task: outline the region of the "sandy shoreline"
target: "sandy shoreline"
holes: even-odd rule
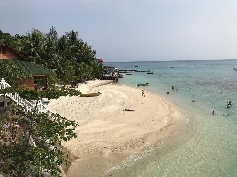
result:
[[[103,81],[95,80],[97,81],[90,81],[85,84],[80,84],[78,89],[83,93],[99,92],[103,93],[97,97],[61,97],[57,100],[51,100],[47,107],[51,110],[71,120],[76,120],[79,125],[76,130],[78,137],[62,144],[64,146],[71,150],[72,154],[80,158],[68,170],[68,176],[76,176],[80,173],[80,176],[101,176],[114,165],[132,153],[140,151],[144,145],[154,142],[161,134],[160,132],[165,132],[166,136],[169,132],[168,128],[174,120],[180,119],[182,115],[170,102],[155,94],[145,90],[145,96],[142,96],[142,89],[146,87],[136,88],[125,86],[121,86]],[[124,109],[130,109],[135,111],[124,111]]]

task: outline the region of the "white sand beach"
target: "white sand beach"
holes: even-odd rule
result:
[[[148,143],[152,143],[162,132],[166,132],[167,136],[169,127],[172,127],[172,121],[183,118],[183,116],[170,102],[155,94],[144,90],[144,96],[142,96],[142,91],[145,87],[134,88],[126,86],[122,86],[104,81],[96,80],[86,82],[86,84],[80,84],[77,89],[84,93],[100,92],[101,95],[94,97],[61,97],[56,100],[51,100],[47,107],[51,110],[71,120],[76,120],[79,125],[76,130],[77,138],[71,140],[62,144],[79,158],[72,165],[68,172],[68,176],[76,176],[79,174],[87,174],[82,176],[100,176],[117,162],[118,162],[132,153],[139,151],[142,147]],[[126,109],[135,110],[133,111],[123,111]]]

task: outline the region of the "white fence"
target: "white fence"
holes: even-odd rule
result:
[[[18,93],[8,93],[4,95],[6,96],[13,100],[16,104],[21,106],[25,108],[26,110],[26,112],[34,111],[35,109],[39,112],[43,112],[47,113],[52,114],[53,112],[46,108],[43,104],[41,100],[40,99],[36,105],[36,103],[32,103],[29,101],[20,97]],[[3,79],[5,78],[2,78],[0,84],[0,89],[4,89],[10,87],[12,87]],[[62,169],[62,168],[60,165],[59,168],[61,171],[61,175],[62,177],[66,177],[66,175]],[[30,144],[31,142],[35,147],[35,143],[31,136],[30,140]],[[0,96],[2,95],[4,94],[0,94]],[[1,173],[0,176],[1,177]]]
[[[29,101],[20,97],[18,93],[6,93],[5,96],[9,97],[11,99],[18,105],[20,105],[20,106],[25,108],[26,110],[26,112],[30,112],[35,110],[35,108],[38,112],[53,113],[53,112],[46,108],[43,104],[41,100],[38,101],[37,104]],[[12,87],[3,79],[5,78],[2,78],[0,84],[0,89],[4,89],[10,87]],[[4,94],[0,94],[0,96],[2,95]]]

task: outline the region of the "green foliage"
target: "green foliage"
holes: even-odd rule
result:
[[[60,147],[62,141],[66,141],[76,137],[74,130],[78,125],[75,121],[71,121],[57,114],[42,113],[35,111],[26,113],[20,111],[16,116],[16,109],[12,108],[0,120],[0,130],[1,134],[0,144],[0,174],[3,174],[7,176],[44,176],[45,172],[49,173],[53,176],[59,176],[60,172],[59,167],[65,159],[63,157]],[[13,93],[18,92],[22,98],[30,100],[38,100],[44,97],[55,99],[59,98],[61,96],[77,96],[81,94],[80,92],[73,89],[66,89],[62,88],[61,90],[53,89],[47,90],[43,92],[38,91],[22,90],[12,87],[0,91],[0,95],[11,92]],[[5,124],[12,125],[8,128],[4,128]],[[1,142],[3,138],[7,138],[5,142]],[[35,107],[37,107],[37,101]]]
[[[92,50],[88,44],[78,37],[78,32],[72,31],[66,33],[59,38],[56,30],[53,26],[48,33],[44,34],[38,30],[34,29],[25,35],[18,35],[12,36],[8,33],[3,33],[0,29],[0,42],[6,42],[15,49],[25,56],[28,60],[54,70],[57,75],[48,77],[48,89],[45,91],[41,91],[22,89],[17,88],[22,79],[29,77],[24,73],[15,65],[8,63],[4,63],[0,61],[0,77],[5,78],[12,87],[0,91],[0,94],[13,93],[19,93],[20,96],[28,100],[36,100],[35,109],[39,100],[42,98],[56,99],[62,96],[77,96],[82,93],[73,89],[69,89],[63,88],[59,90],[54,87],[54,83],[59,82],[66,84],[73,80],[76,81],[84,81],[89,79],[100,78],[103,73],[103,66],[96,61],[96,51]],[[5,115],[4,118],[0,119],[0,126],[1,138],[8,137],[5,143],[0,141],[0,172],[7,176],[43,176],[44,172],[48,172],[53,176],[59,176],[60,172],[58,167],[64,161],[60,147],[61,141],[67,141],[77,136],[74,132],[77,125],[76,121],[71,121],[57,114],[39,113],[35,111],[30,113],[20,112],[16,117],[16,108],[9,110]],[[11,128],[5,129],[2,127],[8,123],[12,125],[16,125],[20,127],[17,134],[14,135],[14,130]],[[39,86],[44,86],[45,81],[36,79]],[[32,145],[32,138],[34,142]],[[17,136],[14,138],[11,136]]]
[[[78,37],[78,32],[73,31],[67,32],[63,36],[59,37],[55,28],[53,26],[48,33],[44,34],[38,30],[33,29],[25,35],[20,36],[20,35],[11,36],[10,34],[6,33],[0,33],[0,42],[4,41],[8,43],[22,54],[31,61],[53,70],[55,70],[57,77],[61,82],[66,84],[70,82],[72,78],[79,81],[83,81],[89,79],[93,79],[102,77],[103,71],[103,66],[96,61],[96,51],[91,48],[88,44]]]
[[[5,78],[3,79],[8,80],[9,84],[15,86],[15,85],[19,85],[20,84],[20,80],[23,79],[27,79],[25,78],[30,76],[28,76],[14,64],[12,63],[7,63],[0,60],[0,78]],[[15,79],[18,78],[18,80]],[[16,82],[17,81],[19,82]]]
[[[0,91],[0,94],[13,93],[19,93],[20,96],[28,100],[36,100],[35,109],[39,100],[42,98],[56,99],[62,96],[77,96],[82,93],[73,89],[69,89],[63,88],[59,90],[54,87],[54,83],[59,81],[66,84],[73,80],[78,81],[84,81],[88,79],[100,78],[103,73],[103,66],[96,61],[96,51],[92,50],[88,44],[78,37],[78,32],[73,31],[67,32],[59,38],[55,28],[53,26],[48,33],[44,34],[38,30],[34,29],[25,35],[18,35],[12,36],[8,33],[3,33],[0,29],[0,42],[6,42],[15,49],[25,56],[28,60],[54,70],[57,75],[48,77],[49,84],[47,90],[42,92],[41,91],[22,89],[17,88],[22,79],[29,77],[19,69],[16,65],[0,62],[0,76],[6,79],[12,87]],[[0,119],[0,126],[1,138],[7,138],[5,142],[0,141],[0,172],[7,176],[43,176],[44,172],[48,172],[53,176],[59,176],[60,172],[58,167],[64,161],[60,147],[61,141],[67,141],[77,136],[74,131],[78,125],[75,121],[71,121],[57,114],[40,113],[36,111],[27,113],[23,111],[18,112],[16,117],[16,108],[7,111],[4,117]],[[44,86],[45,81],[36,79],[39,86]],[[7,124],[11,124],[11,128],[2,128]],[[19,128],[15,134],[15,125]]]

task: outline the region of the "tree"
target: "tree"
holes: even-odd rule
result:
[[[59,37],[55,27],[51,27],[49,32],[45,34],[36,29],[33,29],[25,35],[18,35],[12,36],[8,33],[4,33],[0,30],[0,42],[4,41],[16,49],[27,58],[29,61],[34,62],[50,69],[54,69],[57,75],[57,78],[63,83],[67,84],[74,79],[76,80],[100,78],[103,74],[103,65],[96,63],[96,51],[90,46],[85,42],[79,38],[78,33],[72,30]]]
[[[55,28],[56,27],[51,27],[50,32],[45,34],[45,45],[44,45],[42,50],[41,57],[42,58],[45,60],[45,67],[52,69],[53,69],[57,68],[55,67],[58,61],[59,55],[60,55],[57,50],[58,40],[58,34]]]
[[[0,147],[0,173],[9,176],[14,176],[18,177],[25,176],[43,176],[47,172],[54,176],[59,176],[60,172],[59,167],[65,159],[64,159],[61,151],[60,150],[61,141],[66,141],[77,136],[74,131],[78,124],[74,121],[67,120],[66,118],[60,116],[59,114],[38,112],[37,107],[40,99],[45,97],[50,99],[68,95],[70,96],[75,95],[81,95],[79,91],[67,89],[58,90],[56,89],[47,90],[43,92],[37,91],[23,90],[16,88],[8,88],[0,91],[0,94],[5,94],[10,92],[17,93],[23,98],[29,100],[37,100],[36,102],[34,111],[30,112],[25,112],[23,107],[23,112],[19,107],[16,109],[11,109],[7,112],[6,112],[4,117],[0,119],[0,131],[5,133],[0,136],[7,139],[5,143],[1,142]]]
[[[12,63],[6,62],[3,60],[2,62],[0,59],[0,78],[4,78],[9,81],[9,84],[14,86],[18,86],[20,84],[20,80],[23,79],[24,79],[28,76],[21,70],[20,70],[18,66]]]
[[[13,43],[14,39],[14,37],[13,37],[8,33],[3,33],[1,30],[0,32],[0,42],[2,42]]]
[[[44,52],[43,48],[44,48],[46,41],[45,36],[43,33],[36,29],[32,29],[31,34],[29,31],[27,34],[25,40],[24,39],[22,46],[23,44],[22,50],[19,52],[21,53],[25,56],[26,56],[29,61],[34,62],[43,66],[46,66],[46,59],[41,57]]]
[[[0,76],[6,79],[13,87],[4,90],[0,90],[0,94],[13,93],[19,93],[20,96],[30,101],[35,101],[34,111],[27,113],[25,107],[21,108],[13,105],[12,109],[6,110],[4,116],[0,120],[0,126],[1,138],[8,138],[4,144],[0,139],[0,173],[9,176],[43,176],[45,172],[49,172],[53,176],[59,176],[60,172],[58,167],[65,161],[60,150],[61,141],[66,141],[76,136],[74,132],[77,125],[76,121],[71,121],[57,114],[37,112],[38,102],[43,98],[56,99],[62,96],[81,95],[79,91],[63,88],[59,91],[52,85],[44,92],[28,90],[21,90],[17,88],[18,84],[15,80],[23,79],[27,77],[16,65],[8,63],[0,62]],[[71,31],[58,38],[56,30],[52,27],[49,33],[45,34],[35,29],[25,35],[18,35],[12,36],[8,33],[4,33],[0,30],[0,42],[6,42],[21,53],[31,61],[51,69],[56,69],[57,77],[62,83],[67,83],[72,80],[80,80],[93,79],[103,74],[103,66],[97,63],[95,56],[96,52],[92,50],[90,46],[78,37],[78,32]]]

